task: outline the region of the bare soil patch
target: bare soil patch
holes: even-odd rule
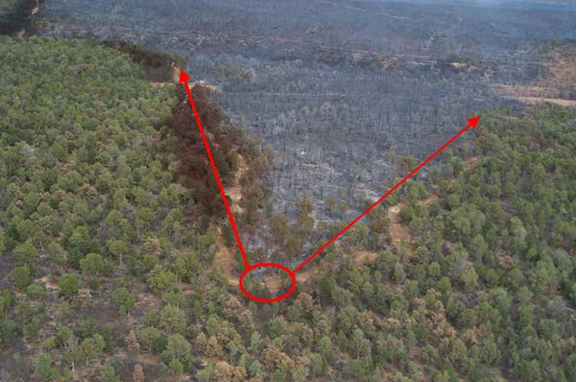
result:
[[[404,205],[403,203],[400,203],[390,207],[387,212],[387,216],[389,221],[389,233],[392,239],[393,244],[398,248],[402,242],[408,242],[411,236],[407,228],[401,224],[399,214]]]
[[[374,252],[366,251],[362,250],[364,251],[359,251],[355,253],[354,254],[354,261],[357,266],[367,265],[371,265],[375,263],[377,259],[377,254]]]
[[[566,107],[576,107],[574,86],[576,79],[575,60],[576,56],[575,51],[575,46],[564,44],[560,45],[551,47],[544,57],[544,65],[545,69],[534,83],[529,85],[518,85],[496,84],[492,85],[493,89],[505,97],[511,99],[513,99],[526,104],[551,103]]]
[[[306,282],[315,276],[318,272],[318,268],[314,265],[309,264],[301,270],[295,274],[295,277],[297,281],[297,283],[304,283]]]
[[[435,194],[431,194],[426,198],[417,202],[418,205],[423,206],[427,206],[431,204],[433,202],[438,200],[440,198]]]
[[[238,286],[238,277],[234,275],[234,270],[237,266],[235,255],[232,250],[227,247],[224,243],[220,235],[217,241],[217,250],[214,257],[213,263],[216,269],[222,270],[228,279],[228,284],[231,286]],[[220,234],[220,228],[219,231]]]
[[[229,186],[225,188],[225,194],[230,197],[231,201],[231,208],[233,213],[243,213],[243,210],[240,204],[242,197],[242,187],[240,184],[240,180],[245,173],[248,169],[245,159],[239,155],[238,163],[238,167],[235,174],[235,178],[233,183]]]
[[[476,167],[479,162],[484,160],[488,157],[480,156],[475,156],[468,158],[464,163],[464,168],[467,172],[468,171]]]
[[[491,86],[500,94],[506,98],[512,99],[527,104],[532,105],[540,103],[551,103],[566,107],[575,107],[577,101],[549,96],[557,92],[553,89],[536,86],[512,85],[496,84]]]
[[[279,295],[279,292],[281,288],[282,283],[282,279],[280,275],[276,274],[267,274],[263,279],[264,284],[265,286],[271,294],[275,296]]]

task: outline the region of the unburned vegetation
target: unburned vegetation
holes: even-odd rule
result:
[[[238,277],[244,269],[226,218],[181,84],[171,84],[172,59],[138,46],[111,47],[90,40],[0,37],[0,237],[0,381],[192,381],[209,382],[398,381],[574,381],[575,377],[575,110],[548,104],[525,108],[522,104],[483,111],[480,126],[469,132],[297,274],[296,291],[279,304],[259,304],[239,292]],[[52,0],[49,12],[67,11],[50,34],[113,34],[163,47],[177,46],[190,50],[200,74],[219,76],[217,85],[191,84],[214,152],[235,212],[250,262],[277,261],[292,269],[381,194],[420,162],[402,150],[418,141],[428,149],[449,124],[481,99],[502,103],[487,86],[495,78],[505,85],[527,84],[544,73],[542,64],[527,60],[526,45],[575,30],[563,3],[523,2],[391,3],[384,1],[260,1],[255,8],[234,0],[197,2],[193,13],[184,1],[158,2]],[[277,296],[289,287],[287,274],[274,272],[249,275],[245,285],[259,296]],[[246,137],[214,102],[220,96],[263,140]],[[283,202],[272,204],[258,175],[268,173]],[[192,27],[178,31],[171,6],[176,6]],[[313,184],[320,185],[312,197],[282,196]],[[470,25],[468,15],[480,16],[474,29]],[[363,17],[366,23],[357,28],[347,28]],[[81,23],[94,23],[91,31]],[[346,179],[346,187],[333,187]]]

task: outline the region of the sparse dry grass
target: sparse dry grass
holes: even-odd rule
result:
[[[566,107],[575,107],[576,59],[576,50],[574,45],[564,44],[560,44],[549,47],[544,55],[544,70],[536,81],[532,84],[519,85],[499,84],[493,84],[492,86],[495,91],[506,98],[513,99],[526,104],[551,103]]]
[[[389,221],[389,225],[388,227],[390,236],[391,236],[393,244],[398,247],[402,244],[400,243],[409,241],[411,236],[407,228],[401,224],[399,214],[404,205],[403,203],[400,203],[390,207],[387,212],[387,216]]]

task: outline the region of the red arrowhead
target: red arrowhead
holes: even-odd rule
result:
[[[471,127],[476,128],[479,121],[480,120],[480,116],[478,116],[468,119],[469,125],[469,126],[473,126]]]
[[[185,73],[182,69],[180,72],[179,82],[184,83],[188,82],[190,79],[190,78],[187,73]]]

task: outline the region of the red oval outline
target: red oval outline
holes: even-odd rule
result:
[[[248,267],[241,275],[239,279],[239,285],[240,289],[244,295],[253,300],[258,302],[267,303],[271,303],[280,301],[290,296],[296,287],[296,279],[294,274],[291,270],[284,266],[280,264],[274,263],[258,263]],[[261,298],[253,295],[246,291],[244,287],[242,282],[246,275],[251,271],[258,268],[262,268],[263,267],[272,267],[277,268],[282,270],[286,273],[291,277],[292,285],[290,289],[285,293],[279,297],[271,298]]]

